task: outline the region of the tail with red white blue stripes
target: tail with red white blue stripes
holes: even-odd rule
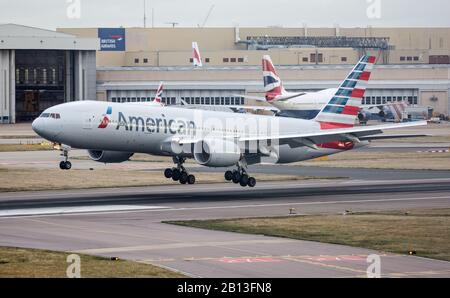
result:
[[[320,122],[322,129],[328,129],[349,127],[353,127],[357,119],[358,114],[362,105],[362,99],[364,96],[376,58],[372,56],[363,56],[347,77],[341,84],[335,94],[331,99],[326,106],[324,106],[315,119],[316,121]]]

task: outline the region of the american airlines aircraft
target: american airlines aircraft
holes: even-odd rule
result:
[[[414,126],[426,125],[426,122],[417,122],[360,127],[353,127],[355,122],[367,81],[362,79],[365,71],[371,67],[371,57],[364,57],[353,70],[351,77],[341,85],[330,100],[313,120],[309,120],[248,114],[229,113],[165,106],[150,105],[144,110],[141,105],[95,101],[81,101],[62,104],[47,109],[32,124],[33,130],[42,137],[61,146],[65,157],[60,163],[60,169],[70,169],[71,165],[68,156],[69,148],[87,149],[91,159],[104,163],[117,163],[126,161],[135,153],[144,153],[162,156],[171,156],[176,166],[165,170],[163,175],[183,184],[195,184],[195,176],[189,173],[183,165],[187,158],[192,158],[200,165],[210,167],[237,167],[234,171],[226,171],[225,179],[244,186],[255,187],[256,179],[248,175],[247,166],[252,164],[267,163],[287,164],[342,152],[366,145],[372,140],[386,138],[407,137],[412,135],[382,135],[384,130]]]

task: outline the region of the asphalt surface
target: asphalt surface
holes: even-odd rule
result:
[[[345,210],[358,211],[450,207],[450,179],[421,179],[406,181],[323,181],[276,183],[260,183],[256,189],[243,189],[232,184],[225,184],[161,187],[145,187],[129,189],[108,189],[0,194],[0,245],[38,248],[85,253],[104,256],[112,256],[160,265],[196,277],[366,277],[367,255],[380,254],[382,277],[450,277],[450,263],[411,256],[391,254],[344,246],[261,236],[203,230],[165,224],[160,222],[170,220],[244,217],[287,215],[292,207],[299,214],[322,213],[341,213]]]

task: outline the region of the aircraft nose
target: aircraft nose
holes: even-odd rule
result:
[[[35,132],[42,137],[44,137],[45,133],[45,120],[44,122],[42,118],[36,118],[32,123],[32,128],[34,132]]]

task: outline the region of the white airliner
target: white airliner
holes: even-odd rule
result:
[[[69,148],[87,149],[91,159],[104,163],[115,163],[127,161],[134,153],[144,153],[162,156],[171,156],[177,167],[165,169],[165,176],[183,184],[195,184],[195,177],[187,172],[183,165],[187,158],[193,158],[198,164],[209,167],[238,167],[233,171],[226,171],[225,179],[244,186],[254,187],[257,181],[247,173],[247,165],[263,163],[271,163],[286,164],[338,153],[367,145],[371,140],[387,138],[408,137],[412,135],[382,135],[383,130],[422,125],[426,125],[426,121],[361,127],[353,127],[365,90],[367,81],[360,79],[362,73],[371,67],[369,57],[364,57],[353,70],[352,78],[342,84],[331,99],[313,120],[245,114],[217,112],[176,107],[152,105],[145,109],[135,104],[94,101],[81,101],[62,104],[47,109],[32,124],[33,130],[42,137],[62,146],[65,158],[60,163],[60,169],[70,169],[72,164],[68,160]]]
[[[316,92],[294,93],[286,91],[281,80],[269,55],[264,55],[262,59],[263,78],[265,91],[265,97],[244,96],[244,97],[261,101],[266,101],[278,109],[277,115],[281,116],[305,119],[313,119],[335,94],[338,89],[334,88],[327,89]],[[372,112],[372,109],[378,108],[384,112],[380,114],[383,118],[385,114],[383,106],[391,110],[400,110],[404,106],[404,102],[391,103],[376,105],[366,105],[362,106],[357,118],[361,121],[365,121]],[[360,80],[369,81],[372,67],[375,62],[376,58],[366,56],[361,59],[370,59],[366,62],[371,65],[370,69],[367,69],[359,74]],[[351,82],[353,71],[346,78],[343,83],[347,82]]]

